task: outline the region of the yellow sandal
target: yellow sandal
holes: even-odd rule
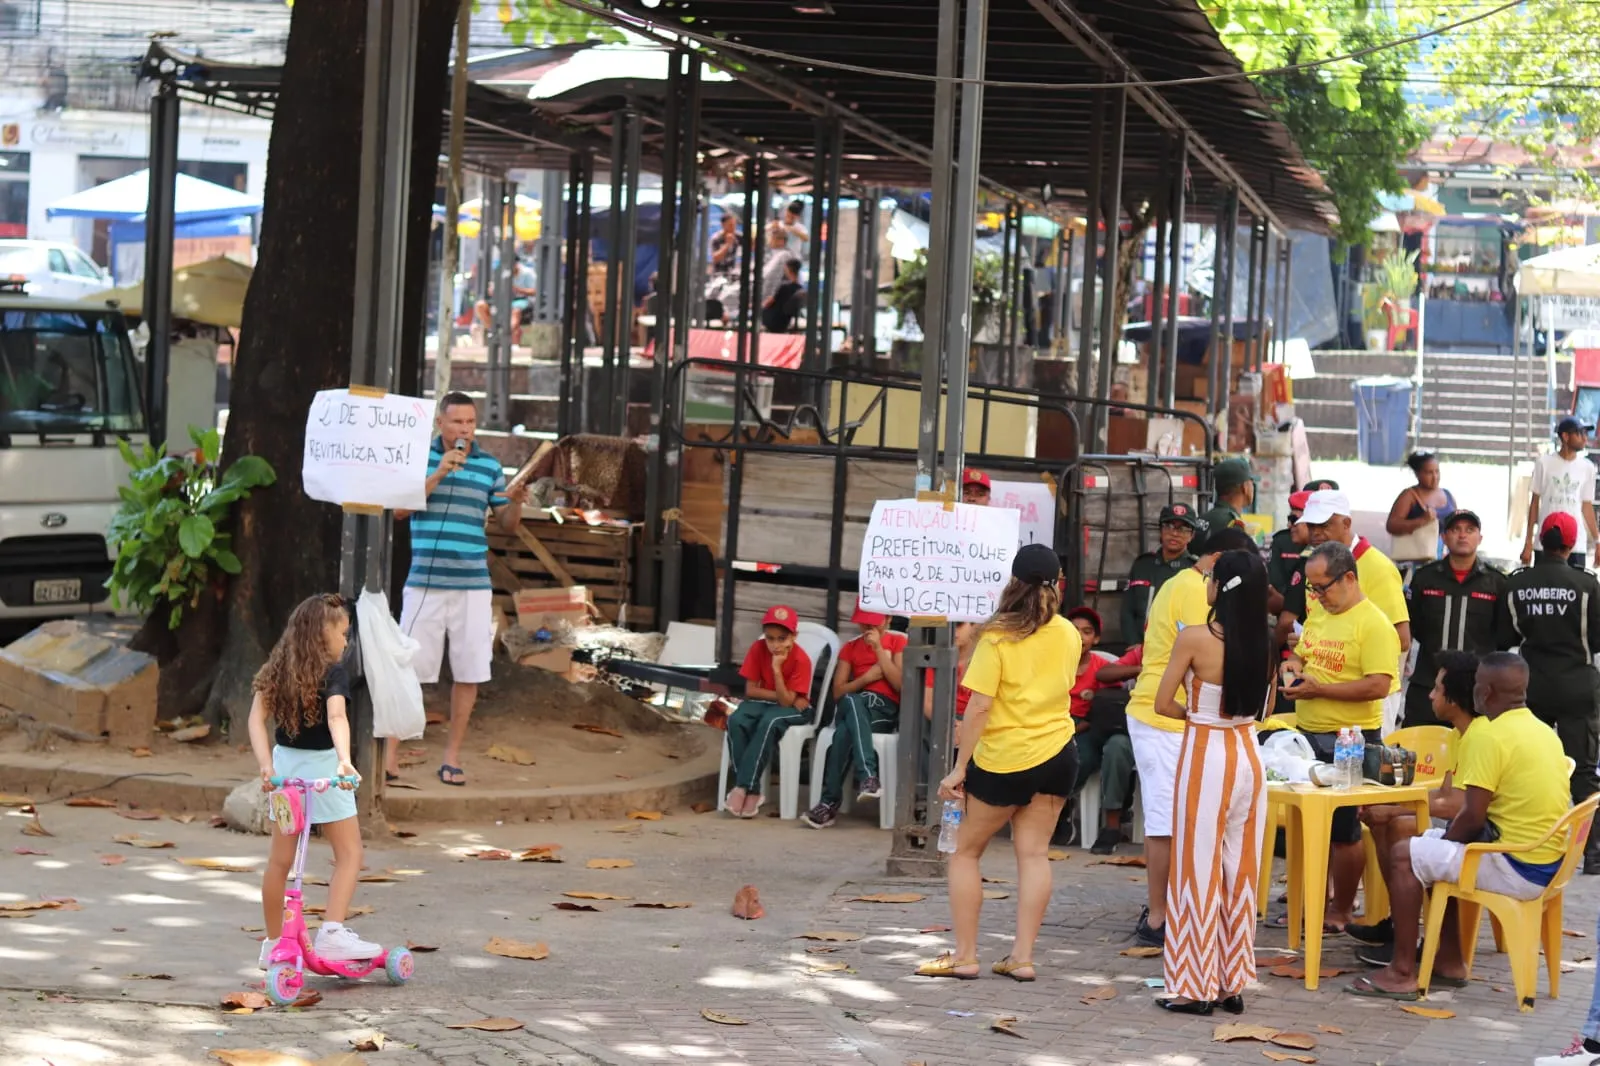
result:
[[[914,973],[918,976],[941,978],[950,978],[958,980],[976,980],[980,976],[978,972],[967,973],[957,972],[957,967],[972,966],[975,972],[979,965],[976,959],[963,962],[956,961],[952,952],[945,952],[933,961],[918,968]]]
[[[1016,962],[1008,955],[993,965],[992,969],[995,974],[1008,977],[1015,981],[1026,983],[1035,981],[1037,972],[1035,964],[1031,962]],[[1035,971],[1034,973],[1026,976],[1019,975],[1016,971],[1026,969]]]

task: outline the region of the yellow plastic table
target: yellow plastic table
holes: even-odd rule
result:
[[[1326,901],[1332,816],[1338,808],[1383,804],[1413,805],[1419,830],[1429,827],[1429,796],[1431,791],[1426,785],[1394,786],[1365,785],[1349,791],[1306,784],[1271,784],[1268,789],[1269,810],[1281,815],[1286,832],[1288,880],[1288,943],[1291,948],[1298,947],[1304,929],[1305,988],[1312,991],[1318,988]],[[1261,863],[1263,890],[1270,888],[1270,836],[1263,846]],[[1277,819],[1268,817],[1268,831]]]

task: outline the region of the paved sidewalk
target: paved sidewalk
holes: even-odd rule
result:
[[[799,1064],[1090,1066],[1185,1066],[1265,1063],[1262,1043],[1213,1043],[1215,1019],[1185,1019],[1158,1012],[1145,980],[1160,975],[1160,960],[1122,956],[1143,896],[1143,869],[1096,863],[1084,850],[1053,866],[1057,887],[1039,948],[1040,980],[1023,986],[986,973],[977,983],[917,979],[911,971],[949,944],[948,913],[943,885],[883,879],[887,837],[861,819],[822,834],[764,818],[753,823],[677,811],[656,822],[422,827],[421,835],[368,853],[369,871],[405,870],[394,883],[362,884],[356,902],[376,909],[353,923],[370,938],[435,944],[407,987],[313,980],[325,998],[310,1010],[229,1016],[217,1009],[222,995],[260,982],[253,958],[260,915],[256,875],[194,868],[173,859],[206,857],[259,866],[265,841],[173,821],[129,822],[107,810],[42,810],[51,838],[22,836],[23,819],[0,810],[0,901],[71,896],[80,907],[0,922],[0,1026],[0,1066],[199,1066],[213,1048],[262,1048],[315,1060],[349,1050],[351,1038],[379,1030],[392,1042],[362,1063],[571,1065],[636,1063]],[[1560,1001],[1542,997],[1530,1015],[1515,1010],[1506,962],[1484,937],[1478,983],[1431,999],[1458,1017],[1433,1021],[1341,993],[1348,976],[1327,979],[1315,994],[1291,980],[1265,975],[1242,1020],[1313,1034],[1319,1062],[1400,1066],[1514,1066],[1564,1047],[1583,1020],[1593,979],[1598,879],[1581,878],[1570,888],[1566,926],[1586,934],[1563,941],[1569,966]],[[464,848],[526,846],[562,843],[560,865],[463,859]],[[1015,900],[985,902],[984,963],[1006,954]],[[550,958],[521,962],[483,952],[491,935],[544,941]],[[745,923],[727,913],[736,889],[758,884],[768,916]],[[1001,842],[984,864],[994,892],[1013,893],[1010,850]],[[552,906],[571,891],[605,892],[630,899],[594,902],[597,912],[563,912]],[[482,1017],[515,1017],[525,1028],[496,1034],[444,1027]],[[129,831],[174,842],[172,849],[142,851],[110,842]],[[1325,949],[1325,964],[1357,968],[1348,939]],[[689,909],[651,910],[628,906],[642,900],[693,902]],[[876,893],[918,893],[911,903],[855,902]],[[630,858],[630,869],[589,869],[590,858]],[[1010,1016],[1021,1038],[990,1030],[992,1020]],[[1284,945],[1283,931],[1262,929],[1263,951]],[[800,938],[810,931],[859,936],[831,942]],[[703,1010],[734,1016],[745,1025],[716,1025]],[[1112,998],[1083,1000],[1102,987],[1116,990]],[[312,871],[327,871],[320,849]],[[17,856],[16,846],[49,853]]]

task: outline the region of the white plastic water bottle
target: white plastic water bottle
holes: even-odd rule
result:
[[[1334,750],[1334,771],[1333,780],[1336,788],[1342,790],[1348,790],[1350,786],[1350,753],[1351,747],[1348,728],[1341,728],[1337,735]]]
[[[1352,728],[1350,749],[1351,753],[1351,766],[1350,770],[1351,782],[1350,787],[1353,789],[1362,787],[1365,782],[1365,748],[1366,744],[1363,731]]]
[[[943,805],[938,843],[938,850],[942,853],[950,854],[956,852],[957,836],[962,818],[962,806],[958,800],[946,800]]]

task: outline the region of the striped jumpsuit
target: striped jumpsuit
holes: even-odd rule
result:
[[[1187,683],[1190,706],[1177,774],[1164,960],[1165,989],[1171,996],[1206,1002],[1241,992],[1255,977],[1256,885],[1266,804],[1266,786],[1253,719],[1231,718],[1220,714],[1221,686],[1199,681],[1190,673]]]

